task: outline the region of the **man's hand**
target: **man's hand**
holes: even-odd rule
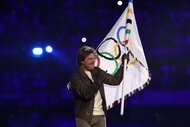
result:
[[[122,63],[124,66],[124,61],[126,58],[128,63],[129,61],[129,52],[126,54],[125,52],[122,56]]]

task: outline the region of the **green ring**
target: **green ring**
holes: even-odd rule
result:
[[[111,74],[113,75],[117,72],[118,68],[118,63],[114,56],[110,53],[106,52],[100,52],[100,54],[104,54],[108,55],[113,58],[114,61],[116,65],[114,72]],[[98,54],[98,56],[99,56],[99,55]]]

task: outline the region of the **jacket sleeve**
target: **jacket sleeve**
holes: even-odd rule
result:
[[[82,81],[84,80],[80,79],[80,75],[78,73],[77,75],[73,75],[71,81],[71,86],[73,93],[78,95],[82,98],[86,99],[87,100],[91,99],[95,97],[95,95],[99,89],[102,84],[102,83],[97,81],[93,82],[89,79],[87,78],[86,80],[88,81]]]
[[[123,78],[123,71],[124,67],[121,65],[117,72],[116,71],[115,75],[112,75],[108,73],[101,69],[99,69],[100,72],[98,76],[97,76],[100,80],[101,81],[106,84],[111,85],[119,85],[121,82]]]

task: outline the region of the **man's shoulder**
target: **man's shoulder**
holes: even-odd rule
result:
[[[96,73],[104,72],[104,70],[100,69],[102,68],[96,67],[92,70]]]
[[[96,71],[100,71],[101,69],[98,67],[94,67],[93,71],[96,72]]]
[[[80,68],[79,67],[72,73],[71,78],[72,78],[78,75],[79,75],[80,71]]]

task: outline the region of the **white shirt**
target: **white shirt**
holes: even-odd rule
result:
[[[102,106],[102,98],[100,93],[99,90],[98,91],[95,96],[95,100],[94,104],[93,115],[104,115],[104,112]],[[85,71],[85,72],[92,81],[93,82],[94,82],[92,78],[91,72],[89,71]]]

